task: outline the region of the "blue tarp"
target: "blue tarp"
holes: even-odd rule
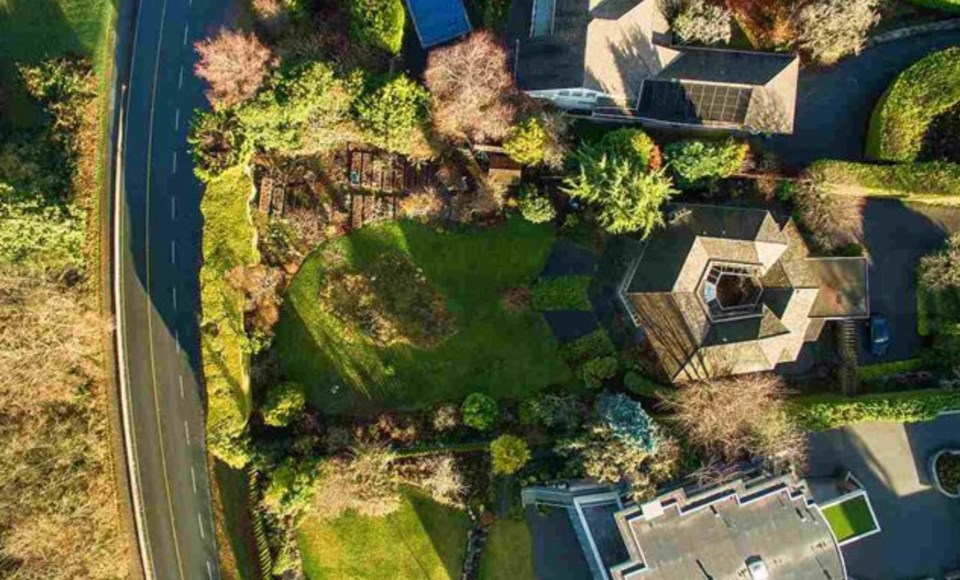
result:
[[[462,0],[407,0],[408,7],[415,27],[422,46],[426,48],[443,43],[470,32],[471,28]]]

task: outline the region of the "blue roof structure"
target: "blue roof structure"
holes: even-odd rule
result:
[[[435,45],[443,43],[471,32],[471,27],[462,0],[406,0],[417,33],[421,44],[425,48],[429,48]]]

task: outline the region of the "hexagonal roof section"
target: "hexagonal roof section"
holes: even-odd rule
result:
[[[651,235],[629,268],[621,287],[621,298],[636,325],[643,327],[671,381],[694,380],[715,376],[770,370],[782,362],[795,361],[805,340],[817,339],[822,320],[868,316],[869,310],[866,283],[866,261],[862,258],[845,259],[844,276],[835,275],[839,267],[823,268],[821,258],[812,258],[793,221],[781,225],[767,210],[703,205],[677,205],[668,207],[666,228]],[[855,298],[841,302],[833,301],[825,308],[821,291]]]

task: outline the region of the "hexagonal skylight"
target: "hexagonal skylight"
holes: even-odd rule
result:
[[[763,292],[759,267],[737,264],[721,263],[717,262],[710,265],[701,283],[701,295],[711,319],[716,320],[756,315],[760,314],[759,302]]]

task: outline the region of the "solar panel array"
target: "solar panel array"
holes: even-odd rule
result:
[[[645,80],[638,108],[639,115],[664,120],[683,122],[710,122],[740,124],[744,122],[752,93],[752,87],[731,86],[688,82],[676,82],[652,80]]]
[[[418,35],[422,45],[425,49],[448,41],[471,32],[471,27],[462,0],[406,0]]]

